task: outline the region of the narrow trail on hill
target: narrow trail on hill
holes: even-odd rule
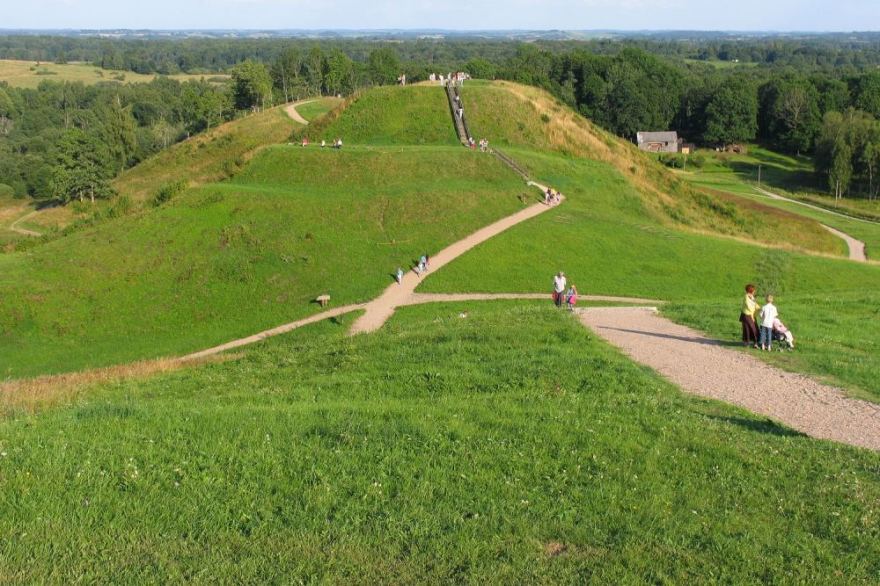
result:
[[[747,353],[730,348],[728,344],[707,337],[701,333],[663,318],[650,308],[589,308],[579,312],[582,323],[607,341],[619,348],[632,359],[650,367],[687,392],[737,405],[755,413],[765,415],[809,436],[880,451],[880,405],[846,397],[841,390],[820,383],[806,376],[787,372],[770,365]]]
[[[878,224],[876,222],[833,211],[822,207],[782,196],[759,187],[755,187],[755,190],[762,195],[771,199],[782,201],[799,205],[818,211],[845,219],[871,224]],[[848,246],[849,252],[849,259],[861,262],[867,262],[866,247],[865,243],[841,231],[835,229],[821,223],[823,228],[844,240]]]
[[[848,247],[849,255],[849,259],[861,262],[867,262],[868,260],[865,250],[867,248],[865,243],[845,233],[824,224],[820,224],[824,229],[845,241]]]
[[[285,111],[290,118],[296,122],[305,126],[309,124],[309,121],[302,117],[302,115],[298,112],[297,107],[315,102],[318,100],[311,99],[313,100],[306,100],[292,103],[284,107]]]
[[[400,283],[393,283],[376,299],[366,304],[364,315],[355,321],[350,332],[352,335],[372,332],[378,329],[393,315],[395,308],[404,304],[412,295],[423,279],[413,271],[409,271],[404,276]],[[431,256],[430,263],[432,271],[436,271],[479,244],[520,223],[537,216],[553,208],[543,203],[536,203],[514,214],[487,226]],[[539,188],[545,190],[544,186],[532,183]]]
[[[18,224],[30,218],[39,213],[39,210],[35,210],[19,218],[10,225],[9,228],[12,231],[24,235],[32,237],[39,237],[43,235],[38,232],[31,230],[19,227]]]

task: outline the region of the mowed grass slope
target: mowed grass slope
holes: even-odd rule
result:
[[[786,367],[828,377],[875,401],[880,401],[880,331],[868,325],[877,321],[880,304],[880,267],[843,260],[821,258],[692,233],[658,225],[634,188],[618,173],[604,164],[510,149],[517,159],[530,167],[536,177],[562,190],[568,199],[556,209],[500,235],[453,262],[438,273],[429,276],[420,290],[427,292],[468,292],[550,291],[552,274],[563,269],[582,294],[639,296],[672,301],[679,305],[668,310],[673,316],[728,340],[736,340],[739,330],[738,318],[743,286],[750,281],[758,285],[760,294],[775,293],[783,318],[802,341],[797,358],[771,358]]]
[[[392,282],[391,275],[398,266],[406,267],[423,252],[433,252],[522,207],[519,197],[526,189],[515,175],[495,159],[459,148],[389,149],[371,148],[336,150],[284,146],[265,149],[233,183],[211,185],[191,191],[163,207],[81,230],[25,253],[0,255],[0,376],[17,377],[119,363],[137,359],[187,353],[302,317],[320,310],[312,301],[319,294],[330,293],[335,305],[366,301]],[[438,175],[435,169],[455,169],[455,173]]]
[[[801,216],[782,213],[773,207],[751,206],[738,206],[722,196],[698,192],[659,164],[655,159],[593,124],[543,90],[508,82],[495,82],[491,84],[466,84],[462,94],[471,130],[476,138],[488,138],[493,147],[526,149],[600,161],[619,171],[641,196],[644,207],[651,212],[654,222],[695,232],[722,234],[827,254],[845,255],[845,249],[838,240],[813,221]]]
[[[344,145],[458,145],[458,143],[445,92],[441,87],[415,86],[400,87],[380,87],[358,94],[319,122],[299,131],[313,142],[319,142],[323,139],[329,143],[338,138],[342,138]]]
[[[139,582],[556,583],[838,583],[873,583],[880,572],[880,455],[810,439],[733,408],[687,396],[599,342],[571,317],[544,304],[487,303],[425,306],[400,310],[386,329],[370,336],[345,337],[349,319],[323,323],[253,348],[239,361],[104,387],[68,406],[0,421],[0,495],[0,531],[11,538],[0,541],[3,580],[14,582],[75,581]]]

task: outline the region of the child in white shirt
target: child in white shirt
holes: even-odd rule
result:
[[[773,303],[774,299],[772,295],[768,295],[766,299],[766,303],[761,309],[759,314],[760,324],[760,341],[761,349],[768,351],[772,349],[772,337],[773,325],[778,316],[778,311],[776,307]]]

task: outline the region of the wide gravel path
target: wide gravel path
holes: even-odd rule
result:
[[[652,308],[590,308],[580,311],[581,321],[597,334],[622,350],[634,360],[650,367],[688,392],[734,404],[782,423],[809,436],[826,439],[880,451],[880,405],[846,397],[841,390],[820,383],[805,376],[787,372],[767,364],[753,356],[684,326],[678,325],[660,316]]]

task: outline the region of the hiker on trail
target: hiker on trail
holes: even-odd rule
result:
[[[459,107],[458,112],[458,116],[460,120],[463,119],[463,107]]]
[[[325,148],[326,146],[326,140],[322,139],[321,144],[321,148]]]
[[[560,271],[553,279],[553,290],[554,288],[553,299],[556,307],[561,308],[566,289],[567,281],[564,273]]]
[[[404,272],[402,268],[398,266],[395,276],[396,280],[398,284],[402,284],[402,280],[404,276]]]
[[[420,273],[425,272],[427,272],[428,268],[428,259],[427,254],[423,254],[420,258],[418,263],[420,271],[419,270]]]
[[[760,341],[761,349],[765,351],[772,351],[773,324],[778,316],[778,311],[776,307],[773,303],[774,298],[772,294],[766,297],[766,303],[761,309],[759,315],[761,321],[760,330]]]
[[[574,308],[577,302],[578,292],[576,287],[573,283],[566,293],[566,301],[569,311],[574,311]]]
[[[427,252],[422,256],[424,256],[425,262],[425,267],[427,271],[430,267],[430,257]]]
[[[545,205],[551,205],[552,195],[552,190],[548,187],[545,193],[545,197],[544,201]]]
[[[742,341],[746,347],[752,345],[758,349],[758,335],[757,326],[755,320],[755,315],[759,308],[759,306],[755,300],[756,288],[752,283],[745,286],[745,297],[742,304],[741,310],[740,321],[742,325]]]
[[[341,138],[338,138],[334,141],[333,148],[338,149],[342,149],[343,143]]]

